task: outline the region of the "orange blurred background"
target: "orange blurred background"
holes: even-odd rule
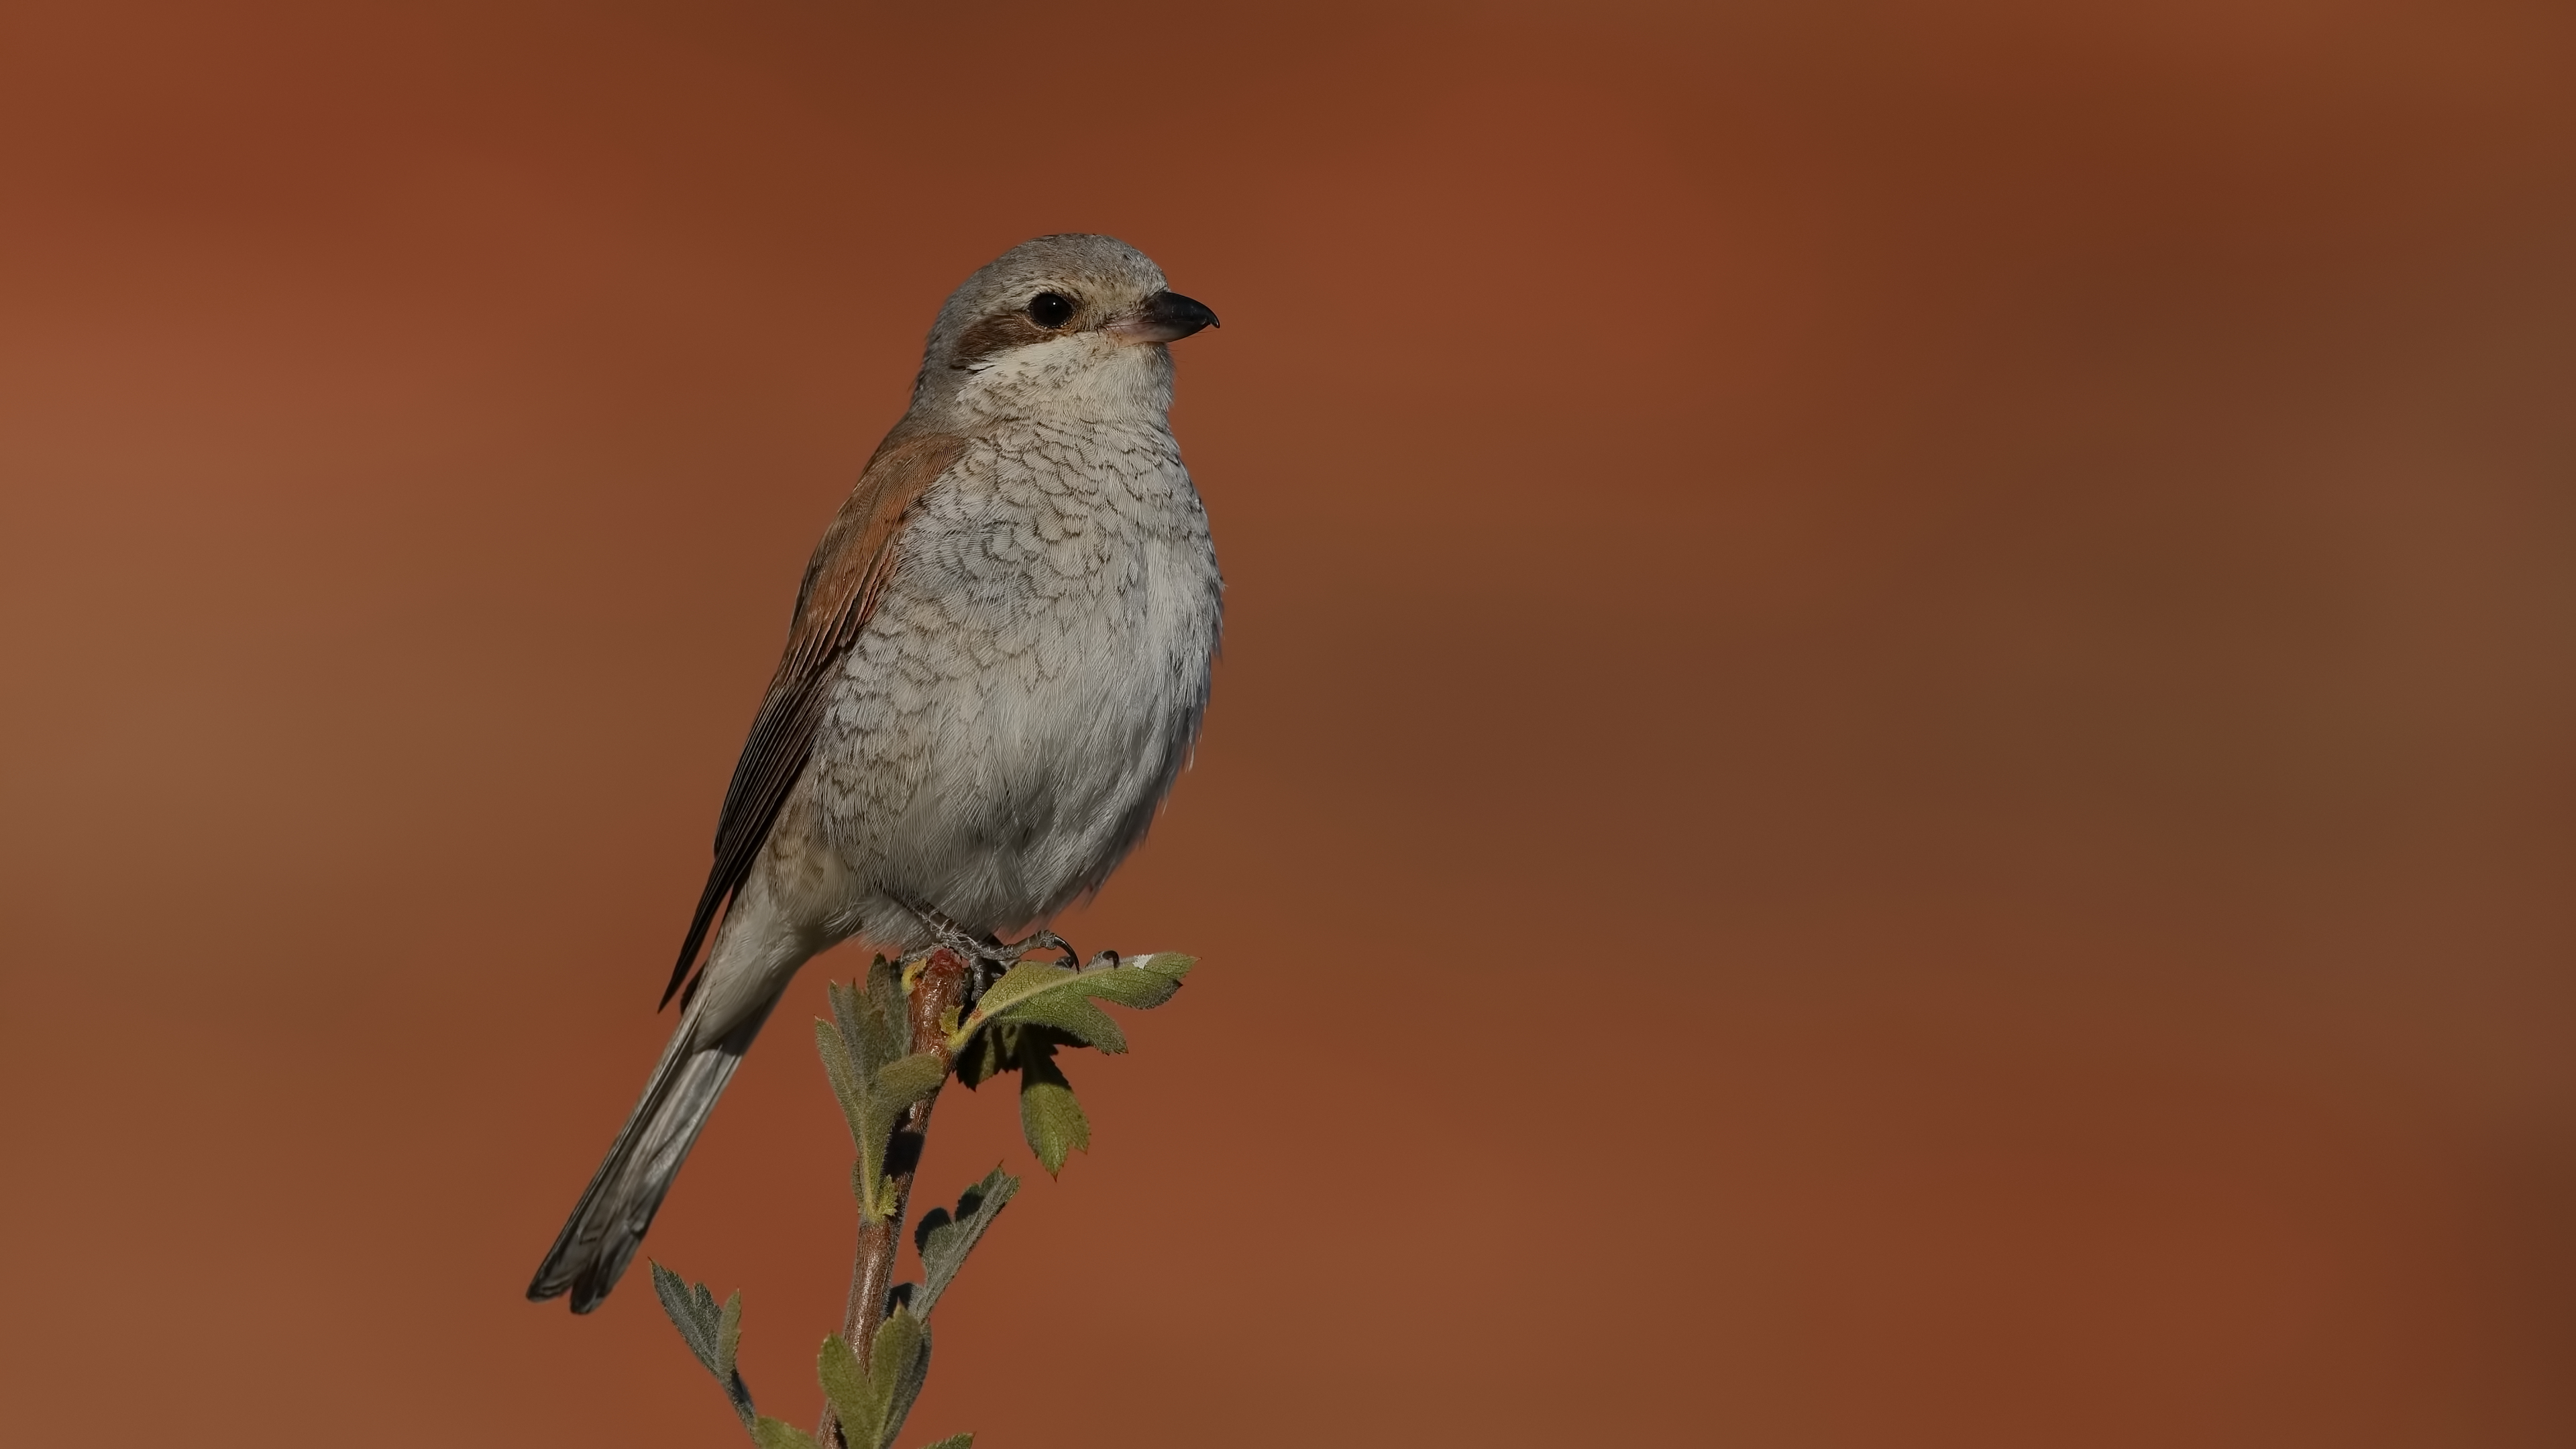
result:
[[[2538,3],[1586,7],[262,4],[15,4],[0,19],[0,921],[9,1049],[0,1056],[0,1440],[718,1445],[739,1433],[636,1275],[589,1320],[518,1296],[669,1027],[652,1009],[806,551],[903,399],[933,309],[967,271],[1031,233],[1101,229],[1140,244],[1226,325],[1181,347],[1180,431],[1229,572],[1229,633],[1207,738],[1150,843],[1067,932],[1085,948],[1192,949],[1205,965],[1123,1059],[1072,1059],[1097,1139],[1052,1185],[1027,1160],[1007,1089],[942,1100],[922,1205],[1003,1161],[1033,1177],[940,1313],[939,1364],[906,1442],[977,1428],[980,1445],[2562,1445],[2576,1441],[2576,266],[2576,10]],[[748,1300],[746,1375],[770,1412],[813,1421],[812,1353],[847,1283],[846,1141],[802,1028],[847,952],[808,972],[682,1177],[646,1252]]]

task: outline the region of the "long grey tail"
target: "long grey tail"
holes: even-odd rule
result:
[[[528,1287],[529,1300],[542,1301],[570,1292],[572,1311],[586,1314],[604,1300],[625,1270],[714,1106],[766,1018],[773,1000],[719,1041],[702,1047],[693,1043],[695,1022],[684,1016],[630,1117],[621,1129]]]

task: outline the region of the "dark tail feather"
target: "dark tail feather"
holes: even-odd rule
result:
[[[531,1282],[526,1295],[536,1302],[571,1292],[573,1312],[588,1313],[608,1295],[627,1266],[712,1109],[769,1013],[767,1006],[715,1044],[701,1047],[689,1045],[695,1023],[684,1017],[630,1117],[620,1131]]]

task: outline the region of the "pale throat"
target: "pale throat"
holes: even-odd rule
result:
[[[1122,345],[1093,333],[1016,348],[973,365],[955,396],[957,405],[967,412],[989,416],[1037,416],[1068,420],[1163,423],[1171,403],[1171,367],[1167,352],[1157,345]]]

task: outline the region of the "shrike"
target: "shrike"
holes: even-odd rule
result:
[[[731,1075],[800,965],[853,936],[895,954],[923,949],[949,926],[989,940],[1037,926],[1100,885],[1141,838],[1189,753],[1202,720],[1221,623],[1221,580],[1204,512],[1167,422],[1174,368],[1166,345],[1217,323],[1208,307],[1171,291],[1150,258],[1107,236],[1055,234],[1017,246],[964,281],[938,313],[907,412],[881,443],[806,567],[783,657],[760,706],[722,806],[712,865],[663,999],[686,989],[679,1022],[641,1096],[529,1286],[531,1300],[571,1293],[574,1312],[592,1310],[617,1283]],[[689,973],[721,905],[723,919],[696,977]]]

